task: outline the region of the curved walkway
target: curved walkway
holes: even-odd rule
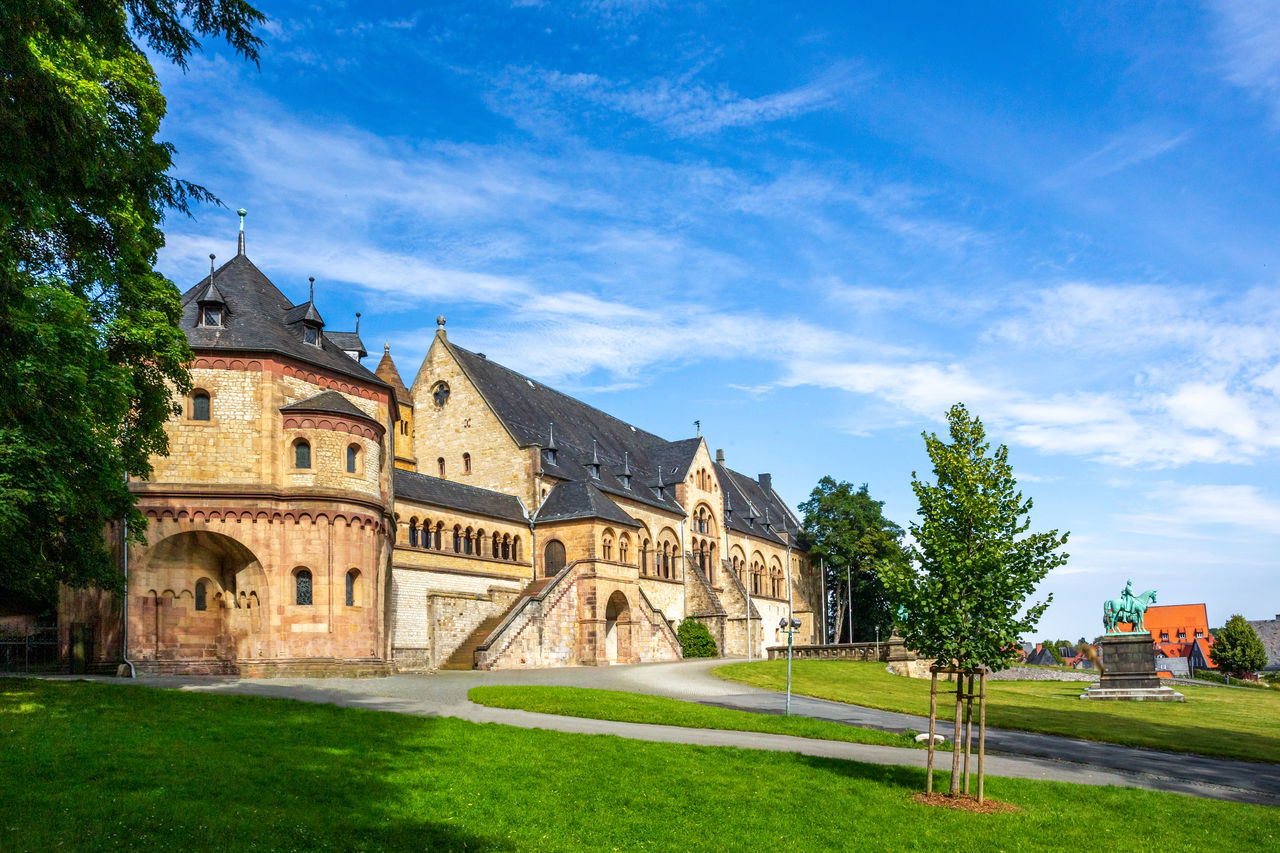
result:
[[[724,681],[709,673],[723,658],[658,664],[486,672],[442,672],[432,675],[404,675],[373,679],[227,679],[156,677],[137,679],[138,684],[203,692],[233,692],[429,716],[449,716],[474,721],[588,734],[608,734],[652,741],[784,751],[871,763],[924,767],[926,750],[815,740],[781,735],[699,729],[576,718],[481,706],[467,700],[468,689],[481,684],[559,685],[640,692],[734,709],[782,714],[786,701],[783,694]],[[1277,806],[1280,802],[1280,766],[1132,748],[1056,736],[988,728],[986,770],[989,775],[1135,787]],[[927,718],[793,695],[791,713],[841,723],[893,731],[927,729]],[[936,752],[935,767],[949,772],[951,752]]]

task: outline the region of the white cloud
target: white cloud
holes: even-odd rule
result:
[[[1182,538],[1207,538],[1218,534],[1210,528],[1228,526],[1244,533],[1273,537],[1280,531],[1280,501],[1253,485],[1192,485],[1165,483],[1145,496],[1152,508],[1145,512],[1118,516],[1125,530],[1152,536]]]
[[[1055,173],[1045,180],[1044,185],[1051,189],[1065,188],[1111,175],[1160,156],[1182,145],[1190,135],[1189,131],[1172,132],[1140,124],[1116,134],[1103,145],[1086,156]]]
[[[1232,84],[1251,91],[1268,103],[1275,119],[1280,122],[1280,18],[1271,4],[1254,2],[1250,0],[1217,0],[1212,4],[1217,13],[1216,34],[1223,54],[1225,78]]]

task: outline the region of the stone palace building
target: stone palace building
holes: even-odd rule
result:
[[[145,544],[122,547],[122,531],[111,531],[127,581],[127,602],[94,590],[64,590],[59,622],[90,627],[99,661],[120,661],[120,625],[127,624],[127,655],[139,671],[232,674],[373,674],[441,668],[515,668],[669,660],[681,655],[675,628],[686,617],[706,624],[722,653],[761,655],[766,646],[786,641],[777,624],[790,613],[803,622],[796,642],[815,642],[816,577],[796,539],[800,522],[772,488],[768,473],[753,478],[734,471],[699,437],[668,442],[449,341],[442,316],[427,355],[407,386],[388,349],[371,372],[358,332],[329,331],[313,298],[296,306],[246,257],[242,231],[238,254],[184,294],[182,324],[194,353],[192,390],[169,425],[170,455],[155,458],[152,478],[131,485],[149,522]]]

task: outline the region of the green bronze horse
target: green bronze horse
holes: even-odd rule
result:
[[[1132,630],[1136,633],[1145,631],[1143,621],[1145,613],[1151,604],[1156,603],[1157,595],[1155,590],[1148,590],[1137,596],[1132,596],[1132,607],[1127,607],[1124,599],[1114,599],[1104,602],[1104,624],[1107,633],[1117,633],[1117,624],[1122,622],[1129,623],[1133,626]]]

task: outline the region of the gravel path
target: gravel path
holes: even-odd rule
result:
[[[574,718],[479,706],[465,696],[471,687],[484,684],[546,684],[641,692],[728,708],[782,714],[786,700],[782,694],[724,681],[709,673],[725,661],[714,659],[671,663],[488,672],[442,672],[432,675],[404,675],[372,679],[230,679],[155,677],[136,679],[137,684],[192,691],[241,693],[429,716],[449,716],[474,721],[588,734],[607,734],[652,741],[786,751],[872,763],[924,767],[925,750],[824,741],[770,734],[721,731]],[[1112,785],[1178,792],[1207,797],[1280,806],[1280,766],[1131,748],[1039,734],[988,728],[986,769],[990,775]],[[927,729],[927,718],[793,695],[792,714],[891,731]],[[937,753],[936,768],[949,772],[951,752]],[[92,679],[121,684],[115,678]]]

